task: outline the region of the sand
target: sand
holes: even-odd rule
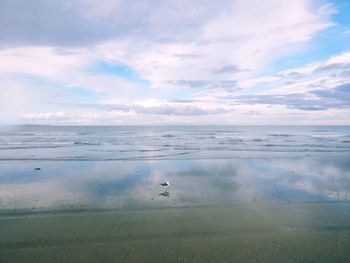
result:
[[[0,184],[0,262],[350,262],[350,249],[349,161],[347,157],[330,159],[301,158],[222,160],[202,160],[119,162],[1,162]],[[158,184],[169,180],[171,184],[167,189],[169,196],[158,195],[166,190]],[[40,171],[33,170],[37,166],[41,167]]]

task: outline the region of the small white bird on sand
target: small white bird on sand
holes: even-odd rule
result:
[[[170,184],[168,180],[167,182],[163,183],[159,184],[164,187],[168,187]]]

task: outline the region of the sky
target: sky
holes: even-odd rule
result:
[[[346,0],[215,0],[25,0],[0,0],[0,124],[102,125],[350,125],[350,1]]]

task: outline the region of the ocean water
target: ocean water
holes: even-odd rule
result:
[[[0,262],[350,262],[350,128],[346,126],[288,127],[252,127],[242,126],[232,127],[78,127],[23,126],[19,127],[2,127],[0,131]],[[170,186],[165,188],[158,184],[169,180]]]
[[[18,127],[0,127],[0,160],[142,160],[165,159],[223,159],[247,157],[263,157],[267,155],[284,156],[289,156],[300,153],[305,155],[310,154],[315,155],[328,154],[350,154],[350,126],[190,126],[156,127],[103,127],[99,126],[93,127],[23,126]]]

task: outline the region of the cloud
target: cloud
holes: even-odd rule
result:
[[[99,61],[99,57],[97,53],[91,50],[84,48],[75,49],[69,48],[39,47],[17,47],[9,49],[0,50],[0,79],[11,79],[12,82],[17,82],[17,86],[27,87],[28,91],[35,85],[38,89],[42,88],[48,91],[56,87],[60,87],[62,91],[67,91],[79,88],[89,91],[95,92],[102,95],[106,94],[115,96],[116,93],[120,98],[130,97],[137,97],[137,94],[142,94],[141,84],[133,80],[129,80],[115,74],[108,74],[91,70],[90,67]],[[40,97],[40,93],[35,95]]]
[[[277,73],[273,75],[279,79],[287,80],[288,79],[299,79],[306,78],[310,77],[315,78],[319,76],[328,76],[334,73],[338,75],[346,71],[350,70],[350,52],[345,52],[345,53],[334,56],[324,61],[320,61],[309,64],[302,67],[288,70]]]
[[[251,79],[248,87],[234,94],[218,95],[216,99],[224,101],[221,103],[232,103],[236,105],[278,105],[286,107],[288,109],[295,109],[303,111],[324,111],[332,109],[341,109],[349,111],[350,107],[350,84],[348,79],[348,75],[350,63],[350,52],[346,52],[340,55],[334,56],[326,60],[312,63],[299,68],[293,68],[288,70],[275,73],[271,76],[267,76]],[[258,89],[260,85],[263,85],[263,89]]]
[[[84,63],[93,57],[102,61],[113,61],[123,63],[137,72],[141,78],[150,82],[153,88],[173,88],[166,85],[175,80],[209,80],[219,82],[230,78],[221,79],[224,75],[236,73],[235,80],[250,78],[266,65],[285,53],[296,49],[297,44],[306,42],[316,33],[333,25],[329,20],[333,7],[328,5],[311,8],[308,0],[297,0],[287,4],[283,1],[278,2],[270,0],[252,4],[242,0],[200,1],[158,1],[154,2],[113,0],[65,1],[50,0],[46,1],[29,0],[24,2],[19,0],[7,1],[1,0],[0,46],[6,47],[23,46],[38,46],[36,54],[32,47],[19,55],[25,60],[45,64],[44,57],[50,58],[49,66],[52,62],[52,56],[47,55],[47,47],[62,47],[69,53],[60,54],[66,59],[80,57],[80,67],[85,67]],[[16,64],[21,66],[21,61],[17,57]],[[40,48],[46,46],[41,56]]]
[[[104,0],[100,1],[94,0],[79,0],[75,1],[65,0],[29,0],[24,2],[19,0],[8,1],[0,0],[0,7],[0,43],[8,45],[38,45],[73,46],[90,45],[117,38],[148,38],[160,41],[178,39],[192,35],[202,26],[205,21],[224,9],[228,1],[220,1],[216,3],[207,0],[203,1],[196,0],[191,2],[185,1],[140,1]]]
[[[329,100],[327,101],[333,100],[337,101],[339,104],[338,106],[350,107],[350,83],[346,83],[338,86],[332,89],[322,90],[316,90],[312,92],[314,94],[321,98],[324,98]]]
[[[229,109],[215,105],[209,105],[205,103],[198,103],[198,101],[169,101],[149,100],[145,101],[138,102],[132,105],[114,104],[78,104],[72,105],[76,107],[88,108],[92,108],[100,110],[120,112],[130,112],[138,114],[165,115],[193,116],[202,115],[211,115],[227,113]]]
[[[226,64],[228,65],[223,65],[216,69],[213,69],[212,72],[214,74],[220,74],[229,73],[233,74],[241,71],[243,70],[239,69],[236,65]]]
[[[350,62],[348,63],[333,63],[320,66],[315,68],[314,72],[319,72],[330,71],[339,70],[350,69]]]
[[[325,61],[317,62],[301,67],[268,74],[274,62],[296,54],[319,33],[335,25],[330,19],[336,8],[331,4],[314,3],[307,0],[285,1],[223,0],[217,1],[201,0],[187,1],[183,0],[171,1],[77,0],[46,0],[10,1],[0,0],[0,82],[17,89],[16,95],[11,95],[11,101],[25,100],[24,106],[12,111],[17,116],[25,116],[26,120],[69,122],[108,122],[114,118],[117,123],[120,118],[133,118],[134,123],[146,121],[157,122],[179,120],[186,122],[211,120],[220,115],[218,122],[228,122],[222,117],[232,113],[235,120],[245,121],[248,113],[263,117],[273,113],[267,108],[271,105],[279,109],[311,111],[333,109],[347,109],[348,105],[340,96],[346,97],[344,89],[339,87],[346,84],[349,73],[349,54],[345,53]],[[124,74],[117,67],[130,70],[133,74]],[[108,65],[108,72],[104,71],[102,65]],[[10,97],[4,93],[4,100]]]
[[[21,120],[25,123],[64,124],[146,124],[150,122],[154,124],[165,123],[191,123],[192,121],[187,119],[194,117],[198,118],[200,123],[212,116],[223,116],[234,111],[231,107],[203,102],[193,101],[184,101],[178,102],[153,99],[140,101],[130,104],[104,103],[69,103],[63,104],[61,108],[66,109],[63,111],[45,111],[37,112],[33,111],[21,115]]]
[[[265,1],[253,4],[246,1],[237,0],[227,2],[225,7],[213,9],[211,16],[202,16],[200,21],[195,24],[195,30],[191,31],[194,26],[189,24],[189,34],[182,34],[182,30],[173,33],[178,37],[164,41],[143,38],[136,42],[112,41],[99,46],[99,50],[105,57],[117,59],[136,70],[143,79],[147,79],[153,88],[170,90],[193,87],[202,90],[190,91],[189,95],[198,94],[204,89],[210,90],[225,81],[237,81],[239,87],[244,87],[243,82],[256,76],[268,65],[281,57],[295,53],[302,48],[304,43],[310,41],[315,34],[332,26],[330,19],[333,7],[328,5],[310,8],[309,1],[300,0],[286,3],[287,2]],[[206,9],[203,5],[188,5],[181,3],[184,13],[197,13],[193,9],[201,8]],[[168,31],[177,30],[177,27],[167,29]],[[205,83],[211,81],[212,85]]]
[[[306,65],[298,68],[294,68],[278,72],[270,76],[266,76],[255,78],[251,78],[246,85],[248,90],[251,88],[255,89],[260,86],[264,87],[260,92],[254,94],[256,95],[285,95],[293,93],[307,94],[315,90],[324,89],[322,90],[332,89],[340,85],[348,83],[348,66],[350,62],[350,52],[346,52],[339,55],[333,56],[326,60],[312,63]]]
[[[249,96],[233,97],[232,100],[239,103],[250,104],[255,105],[255,104],[278,105],[282,105],[288,108],[310,111],[316,111],[325,110],[331,108],[346,108],[350,107],[350,105],[348,102],[341,100],[337,100],[330,97],[328,93],[322,93],[323,95],[322,97],[318,96],[311,97],[310,94],[300,94],[294,93],[296,94],[276,95],[257,95]]]
[[[219,89],[224,90],[232,91],[236,89],[237,89],[237,81],[233,80],[210,81],[206,80],[176,80],[174,81],[168,81],[168,83],[176,85],[182,87],[188,87],[194,89],[203,89],[210,90],[214,91]]]

